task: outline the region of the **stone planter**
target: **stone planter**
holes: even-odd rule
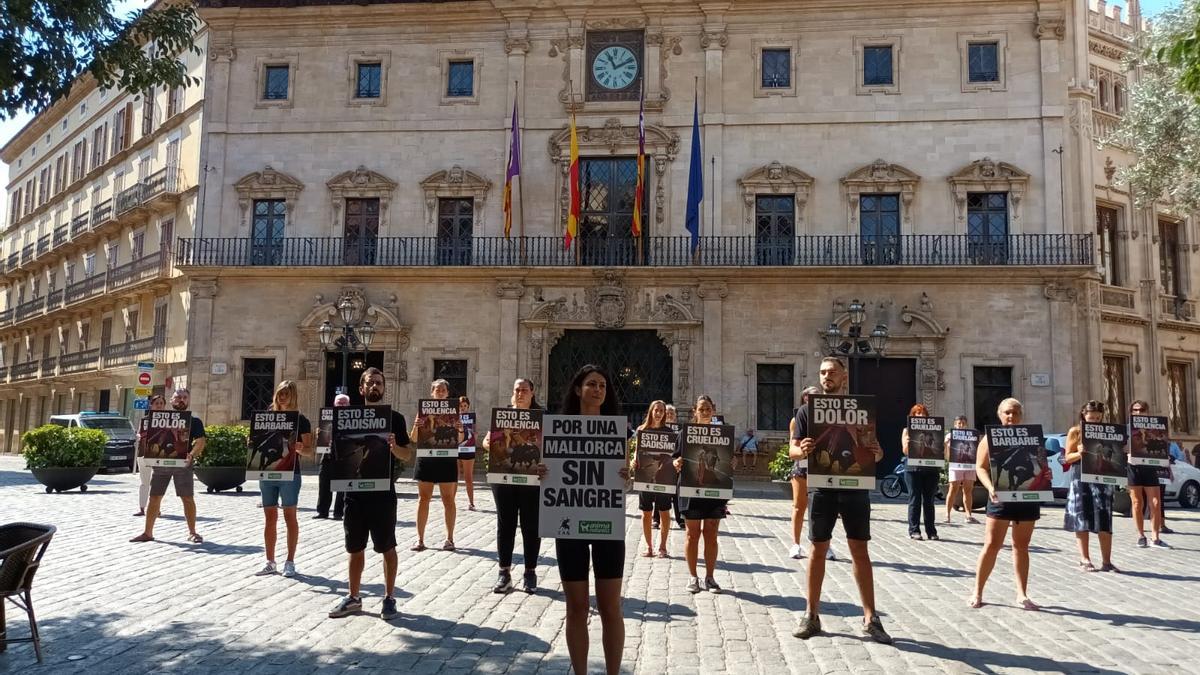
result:
[[[88,489],[86,484],[98,471],[100,467],[56,467],[52,468],[31,469],[32,475],[42,484],[46,486],[45,491],[49,493],[70,490],[78,487],[82,493]]]
[[[193,467],[193,471],[196,478],[205,485],[207,493],[213,493],[233,489],[239,493],[243,491],[242,485],[246,479],[246,470],[242,467]]]

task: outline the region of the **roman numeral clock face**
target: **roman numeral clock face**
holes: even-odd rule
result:
[[[638,59],[631,50],[623,46],[609,46],[599,52],[595,57],[592,64],[593,77],[599,85],[609,90],[619,90],[624,89],[634,82],[638,74],[639,68]]]

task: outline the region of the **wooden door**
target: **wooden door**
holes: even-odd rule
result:
[[[343,246],[345,265],[371,265],[375,264],[379,226],[379,198],[347,198],[345,206],[344,237]]]

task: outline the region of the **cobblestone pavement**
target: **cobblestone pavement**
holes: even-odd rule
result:
[[[1,672],[143,673],[152,672],[293,673],[359,671],[422,673],[568,673],[563,597],[550,541],[543,543],[539,594],[495,595],[494,511],[488,489],[477,491],[478,512],[467,512],[465,493],[459,492],[458,552],[408,552],[414,535],[415,484],[400,485],[398,598],[402,617],[391,624],[378,619],[382,567],[376,554],[368,556],[364,615],[334,621],[326,615],[345,590],[345,565],[340,522],[312,520],[316,477],[304,477],[297,579],[251,576],[262,564],[262,518],[253,484],[243,494],[197,494],[204,545],[188,545],[179,502],[169,493],[154,544],[127,543],[141,528],[136,511],[136,475],[97,476],[85,493],[46,494],[14,457],[0,458],[0,522],[27,520],[53,523],[59,527],[36,583],[35,600],[43,635],[45,665],[35,669],[31,646],[15,645],[0,657]],[[879,609],[897,644],[884,647],[860,638],[858,599],[847,558],[828,565],[823,626],[832,636],[800,641],[790,635],[804,606],[804,562],[787,558],[790,504],[771,485],[735,499],[721,533],[721,561],[716,577],[727,593],[690,595],[684,561],[640,558],[640,524],[630,515],[625,583],[625,671],[635,673],[1029,672],[1154,673],[1200,672],[1200,570],[1200,513],[1171,509],[1172,550],[1136,549],[1131,520],[1117,519],[1114,558],[1124,575],[1078,573],[1073,536],[1061,530],[1062,508],[1048,508],[1033,540],[1031,596],[1046,608],[1035,614],[1015,607],[1010,552],[1002,552],[988,590],[989,605],[977,611],[965,607],[983,534],[982,525],[941,525],[941,542],[909,541],[901,502],[876,502],[872,546]],[[593,612],[591,669],[602,673],[598,619]],[[444,539],[440,506],[434,503],[427,543]],[[9,606],[9,631],[14,637],[27,634],[24,618]],[[675,532],[670,543],[675,556],[683,552],[682,534]],[[839,530],[833,547],[848,553]]]

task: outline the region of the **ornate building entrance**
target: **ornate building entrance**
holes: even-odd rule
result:
[[[672,402],[672,361],[670,350],[665,346],[655,330],[567,330],[550,351],[548,373],[548,399],[545,403],[550,410],[557,410],[574,375],[581,366],[596,363],[609,373],[622,405],[622,411],[634,424],[641,423],[650,402],[657,399]]]

